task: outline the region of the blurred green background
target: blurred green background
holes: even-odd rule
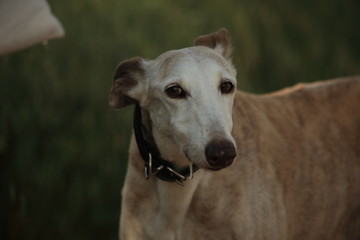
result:
[[[121,199],[120,192],[126,170],[128,139],[131,133],[132,106],[115,112],[108,107],[108,94],[112,81],[113,70],[120,61],[135,56],[153,58],[167,50],[190,46],[197,36],[215,31],[222,27],[227,27],[232,35],[234,47],[234,62],[238,71],[239,89],[259,93],[275,90],[299,82],[307,82],[360,73],[360,0],[300,0],[288,1],[270,0],[266,1],[254,0],[187,0],[177,1],[155,0],[78,0],[74,1],[48,0],[53,11],[63,24],[67,37],[43,44],[0,58],[0,224],[0,239],[116,239]]]

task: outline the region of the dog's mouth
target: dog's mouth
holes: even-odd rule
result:
[[[220,170],[228,167],[233,163],[234,159],[235,158],[230,158],[228,159],[222,159],[222,161],[220,162],[216,162],[216,164],[212,164],[212,163],[213,162],[209,161],[208,160],[210,167],[206,168],[213,171],[218,171]]]
[[[218,171],[224,169],[221,167],[208,167],[207,170],[214,171]]]
[[[218,171],[228,167],[234,162],[235,158],[236,155],[228,158],[215,158],[210,160],[206,158],[207,164],[196,164],[199,168],[203,168],[212,171]],[[189,156],[185,151],[184,154],[190,163],[194,163],[193,162]]]

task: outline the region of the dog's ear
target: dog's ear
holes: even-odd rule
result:
[[[232,51],[231,39],[228,30],[224,28],[221,29],[217,31],[217,32],[206,35],[201,36],[196,39],[194,43],[195,46],[205,46],[213,49],[222,55],[225,59],[230,60],[231,55]]]
[[[139,101],[141,85],[143,78],[144,80],[145,71],[143,65],[144,59],[137,57],[122,62],[118,65],[115,71],[113,79],[113,85],[110,91],[109,101],[109,105],[114,108],[121,108],[133,103],[135,103]]]

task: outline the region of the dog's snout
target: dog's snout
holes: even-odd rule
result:
[[[205,155],[207,160],[211,167],[218,169],[224,168],[232,164],[233,161],[237,154],[236,155],[236,150],[234,144],[227,140],[216,140],[211,142],[206,146],[205,151]]]

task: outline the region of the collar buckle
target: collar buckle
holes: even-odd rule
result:
[[[153,167],[153,165],[152,154],[150,153],[148,154],[149,158],[148,162],[145,164],[145,168],[144,168],[146,180],[147,179],[153,175],[157,175],[160,171],[166,171],[171,175],[175,177],[175,183],[176,181],[179,185],[184,186],[184,183],[182,182],[186,181],[186,177],[177,171],[172,168],[167,166],[161,165],[154,170]],[[191,179],[192,177],[192,172],[191,174]]]

